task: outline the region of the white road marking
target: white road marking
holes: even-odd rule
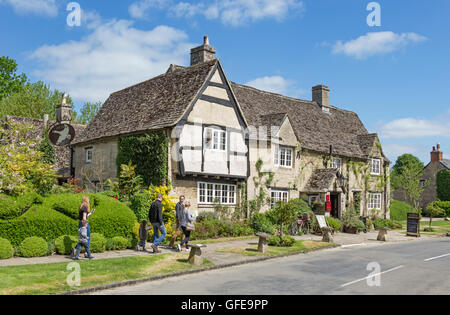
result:
[[[367,244],[365,243],[358,243],[360,244],[356,244],[342,245],[341,248],[343,248],[358,246],[363,246]]]
[[[445,257],[450,256],[450,252],[449,254],[442,255],[440,256],[434,257],[427,259],[424,260],[425,262],[430,261],[441,258]]]
[[[377,274],[368,276],[364,278],[359,279],[345,284],[341,285],[341,287],[345,287],[368,279],[371,278],[384,274],[390,272],[400,269],[404,267],[404,265],[402,265],[397,267],[396,267],[383,272],[381,272]]]

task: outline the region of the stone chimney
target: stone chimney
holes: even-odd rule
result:
[[[56,114],[57,122],[60,123],[65,123],[70,124],[70,123],[72,119],[72,106],[69,104],[67,104],[67,95],[65,92],[62,96],[61,104],[58,104],[56,110]]]
[[[312,100],[322,107],[322,111],[323,110],[328,112],[330,103],[329,100],[329,94],[330,90],[327,86],[321,85],[317,85],[312,88]]]
[[[443,153],[440,149],[440,145],[438,142],[437,147],[434,147],[433,145],[433,151],[431,153],[431,162],[438,162],[443,160]]]
[[[209,40],[208,36],[204,36],[204,41],[203,45],[195,48],[191,49],[191,66],[204,62],[209,61],[215,59],[215,52],[216,54],[215,48],[209,45]]]

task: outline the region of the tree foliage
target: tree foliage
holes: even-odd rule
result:
[[[409,154],[402,154],[397,160],[392,170],[391,175],[391,185],[394,190],[396,189],[403,188],[401,178],[405,171],[412,168],[416,172],[421,172],[424,168],[424,163],[419,159],[413,155]]]
[[[26,137],[26,133],[33,127],[19,124],[11,123],[6,126],[0,126],[0,145],[2,149],[0,152],[0,193],[4,193],[8,195],[20,195],[32,191],[36,191],[41,194],[45,194],[49,193],[55,181],[57,176],[52,165],[42,160],[43,153],[39,151],[39,141],[35,139],[30,139]]]
[[[450,201],[450,170],[441,170],[437,175],[437,180],[436,178],[437,184],[437,195],[440,200],[445,201]]]
[[[419,208],[419,199],[426,187],[430,184],[427,180],[424,185],[420,185],[420,180],[423,174],[423,168],[419,170],[418,166],[411,161],[409,161],[405,164],[401,173],[397,179],[398,183],[402,189],[404,189],[410,203],[417,211]]]
[[[13,93],[19,92],[23,87],[27,80],[27,78],[25,74],[16,75],[18,65],[15,60],[10,58],[6,56],[2,56],[0,59],[0,101]]]
[[[80,113],[77,117],[77,122],[81,124],[88,125],[93,119],[100,109],[102,105],[101,101],[96,103],[86,102],[82,107],[80,111]]]
[[[286,202],[282,201],[278,201],[272,211],[273,215],[276,219],[276,220],[280,227],[280,239],[283,239],[283,232],[284,226],[288,226],[297,219],[297,212],[298,204],[294,201],[290,200],[292,201]]]

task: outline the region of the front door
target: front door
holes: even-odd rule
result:
[[[337,194],[331,194],[330,203],[331,201],[331,211],[330,215],[334,218],[339,218],[339,194],[335,193]]]

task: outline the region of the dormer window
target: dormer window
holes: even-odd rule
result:
[[[205,128],[204,139],[204,148],[208,150],[222,151],[226,151],[226,146],[227,142],[226,135],[226,131],[225,131],[221,129],[209,128]]]
[[[342,164],[342,159],[340,158],[334,157],[331,159],[330,168],[334,168],[340,170],[341,170]]]

